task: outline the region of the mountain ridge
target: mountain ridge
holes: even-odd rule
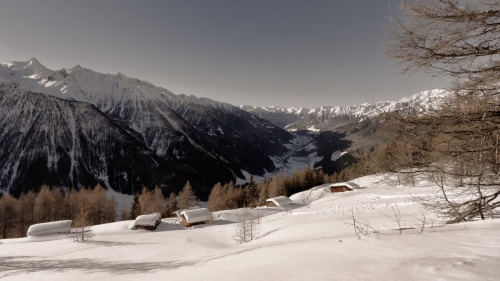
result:
[[[232,180],[247,180],[245,173],[260,175],[274,172],[276,168],[271,157],[283,155],[288,149],[283,145],[293,138],[289,133],[267,121],[231,105],[206,98],[198,98],[194,96],[176,95],[161,87],[156,87],[151,83],[126,76],[120,73],[115,75],[99,73],[77,66],[70,69],[65,68],[55,71],[47,69],[35,59],[25,62],[8,62],[0,65],[0,76],[2,80],[18,83],[35,93],[40,93],[49,97],[55,97],[65,100],[91,104],[110,119],[117,123],[132,136],[144,144],[157,155],[178,166],[187,174],[191,174],[200,185],[198,193],[206,197],[212,185],[218,181],[225,182]]]
[[[275,124],[287,129],[307,129],[307,127],[314,124],[313,120],[322,121],[330,119],[347,120],[351,120],[359,118],[372,118],[379,115],[381,112],[385,112],[397,110],[402,110],[412,105],[416,105],[421,106],[425,109],[433,109],[438,107],[441,100],[447,97],[451,93],[442,89],[434,89],[409,95],[394,101],[385,101],[381,102],[365,103],[357,105],[345,106],[323,106],[312,109],[301,107],[290,107],[290,108],[273,105],[274,106],[261,106],[241,105],[238,107],[260,117],[264,117]],[[282,123],[283,118],[288,118],[294,121],[287,124]],[[302,121],[297,124],[293,124],[301,119],[309,121],[307,125]]]
[[[93,157],[114,163],[113,145],[100,133],[91,133],[96,139],[74,135],[71,126],[61,126],[60,132],[48,124],[38,123],[34,131],[50,133],[55,138],[62,138],[61,145],[56,141],[44,142],[43,145],[48,152],[32,159],[47,177],[31,184],[31,189],[45,182],[55,185],[70,186],[81,186],[98,182],[117,191],[131,194],[143,184],[149,187],[156,184],[160,185],[166,194],[179,189],[183,180],[191,180],[198,195],[205,199],[216,182],[228,182],[232,180],[242,184],[253,174],[262,180],[278,172],[290,173],[311,165],[328,173],[338,172],[355,159],[345,151],[359,149],[372,150],[383,142],[383,127],[376,117],[383,111],[400,110],[412,105],[432,108],[439,105],[439,100],[449,94],[442,90],[426,91],[391,102],[368,103],[344,107],[324,106],[313,109],[299,108],[241,106],[237,107],[229,104],[195,96],[179,95],[145,81],[128,77],[122,73],[106,74],[77,66],[54,71],[43,66],[35,57],[25,62],[8,62],[0,65],[0,82],[6,82],[0,92],[4,97],[10,93],[8,88],[25,87],[24,95],[36,95],[42,104],[45,98],[90,105],[95,109],[87,112],[94,119],[101,115],[107,117],[106,122],[115,134],[141,151],[148,151],[147,160],[131,151],[127,153],[128,161],[119,169],[131,171],[136,157],[145,163],[157,162],[164,175],[157,174],[153,168],[149,176],[145,171],[139,178],[145,180],[142,184],[128,179],[121,182],[113,178],[105,164],[95,162],[97,166],[85,170],[85,176],[73,175],[78,161],[65,161],[67,167],[60,173],[59,165],[41,165],[47,159],[67,159],[69,144],[67,140],[84,140],[89,146],[81,151],[90,151]],[[26,177],[13,170],[16,157],[24,157],[23,150],[12,150],[18,154],[9,155],[11,162],[0,162],[0,169],[10,181],[0,180],[0,190],[18,190],[15,175],[21,180]],[[3,116],[17,116],[23,112],[23,108],[14,102],[15,97],[10,96],[10,103],[15,106],[1,106]],[[5,123],[0,126],[0,133],[9,134],[11,142],[16,142],[12,135],[23,133]],[[53,120],[54,108],[40,113],[41,120]],[[74,119],[67,114],[56,120],[65,124]],[[101,128],[96,124],[94,130],[98,132]],[[67,111],[68,105],[60,105]],[[100,151],[103,146],[109,151]],[[111,182],[105,180],[111,176]]]

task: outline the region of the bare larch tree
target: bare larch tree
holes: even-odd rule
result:
[[[388,56],[395,59],[402,67],[402,73],[410,74],[416,71],[423,71],[436,76],[442,76],[454,79],[454,88],[459,90],[470,89],[474,90],[478,89],[482,90],[486,89],[498,91],[500,64],[500,0],[490,0],[461,1],[453,0],[402,0],[400,6],[400,17],[391,16],[393,23],[388,31],[391,40],[387,46],[387,52]]]
[[[424,110],[420,108],[414,108],[385,115],[386,121],[391,124],[393,135],[391,145],[383,155],[391,161],[385,161],[393,171],[403,172],[411,175],[426,174],[436,183],[440,191],[437,196],[416,198],[426,206],[446,218],[450,222],[458,222],[480,217],[484,219],[486,213],[494,217],[494,209],[500,207],[500,203],[497,199],[500,195],[500,178],[498,169],[499,161],[498,156],[500,125],[500,98],[497,94],[500,80],[500,1],[484,0],[469,1],[445,0],[402,0],[401,5],[401,18],[393,17],[393,24],[389,34],[391,40],[387,47],[387,55],[395,59],[402,67],[402,73],[411,73],[415,71],[424,71],[436,76],[451,78],[453,82],[451,88],[453,94],[434,110]]]

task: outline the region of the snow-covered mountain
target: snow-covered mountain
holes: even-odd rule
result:
[[[360,105],[346,106],[324,106],[313,109],[303,108],[287,108],[276,106],[257,107],[244,105],[240,106],[240,108],[266,119],[281,127],[291,130],[311,129],[313,125],[317,129],[325,129],[346,122],[354,120],[361,120],[378,116],[382,112],[386,112],[398,110],[403,110],[411,106],[415,106],[424,109],[433,109],[437,108],[442,100],[451,94],[444,90],[434,89],[436,90],[425,91],[405,97],[395,101],[390,101],[370,103],[365,103]]]
[[[64,100],[35,93],[16,83],[0,83],[0,186],[14,194],[19,194],[29,187],[38,188],[42,183],[65,187],[92,185],[102,182],[120,192],[131,193],[138,191],[142,184],[149,183],[176,182],[180,185],[185,178],[177,168],[153,153],[144,143],[139,141],[116,123],[90,104]]]
[[[293,123],[303,117],[307,115],[310,110],[306,108],[296,108],[294,107],[290,108],[286,108],[278,106],[272,106],[258,107],[247,105],[241,105],[240,108],[258,116],[267,120],[268,120],[281,127],[284,127],[289,124]]]
[[[114,125],[142,144],[151,152],[182,172],[193,182],[198,195],[203,197],[207,196],[211,186],[218,181],[226,182],[237,178],[244,179],[243,171],[257,175],[261,175],[276,170],[271,157],[283,155],[288,150],[283,144],[293,138],[288,132],[265,120],[229,104],[192,96],[176,95],[163,88],[155,86],[147,82],[128,77],[120,73],[115,75],[99,73],[79,66],[55,71],[47,69],[37,59],[33,58],[25,62],[8,62],[0,65],[0,82],[13,82],[18,83],[30,91],[23,90],[26,95],[41,93],[40,99],[52,97],[80,103],[93,105],[97,111],[87,114],[100,114],[112,121]],[[2,106],[1,111],[4,116],[20,114],[16,110],[25,110],[23,105],[14,103],[15,98],[10,100],[12,106]],[[166,179],[142,182],[146,185],[159,184],[168,189],[179,189],[170,181]],[[9,181],[2,181],[0,189],[10,189],[22,175],[10,175]],[[1,95],[6,95],[17,84],[7,83],[2,86]],[[1,171],[9,170],[5,165],[14,165],[11,161],[0,166]],[[49,169],[51,173],[63,169],[56,165]],[[48,150],[56,150],[54,143],[47,142]],[[55,108],[39,113],[48,116]],[[63,157],[56,151],[54,157],[59,159]],[[38,126],[49,126],[44,122],[38,122]],[[6,132],[5,127],[0,127],[0,132]],[[58,130],[71,130],[70,126]],[[102,169],[97,169],[99,173],[107,173]],[[77,184],[90,184],[84,181]],[[96,138],[96,142],[105,141]],[[137,165],[133,161],[128,165]],[[92,135],[93,139],[101,136]],[[29,122],[28,127],[35,124]],[[74,140],[70,133],[69,138]],[[73,162],[68,166],[73,167]],[[111,184],[111,188],[117,189]],[[56,134],[54,138],[60,137]]]

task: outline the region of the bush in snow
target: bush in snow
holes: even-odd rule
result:
[[[243,210],[237,214],[237,223],[235,224],[235,228],[232,235],[233,240],[238,244],[250,242],[255,239],[261,230],[261,215],[259,211],[255,211]]]
[[[92,221],[90,217],[90,211],[82,206],[78,214],[76,215],[74,223],[73,228],[68,235],[73,241],[78,242],[83,242],[90,239],[94,236],[91,229]]]

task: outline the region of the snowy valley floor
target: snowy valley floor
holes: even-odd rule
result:
[[[231,235],[234,229],[234,210],[216,212],[217,218],[215,226],[198,226],[188,229],[176,223],[176,219],[164,219],[156,231],[128,230],[133,221],[128,221],[94,226],[95,237],[87,243],[75,243],[64,237],[58,240],[38,241],[32,238],[0,240],[0,280],[218,280],[455,280],[498,280],[498,267],[500,263],[500,219],[472,222],[443,226],[434,218],[434,228],[428,218],[433,216],[427,213],[428,223],[422,234],[419,228],[420,222],[413,217],[421,217],[419,206],[407,198],[409,194],[427,194],[433,191],[433,184],[423,182],[416,187],[392,186],[375,183],[381,178],[369,176],[353,181],[363,187],[350,192],[331,194],[322,186],[291,196],[295,203],[289,210],[277,208],[261,208],[256,211],[264,215],[261,231],[257,240],[241,245],[235,245]],[[379,236],[372,235],[366,240],[356,240],[353,230],[340,219],[348,220],[352,208],[357,219],[364,219],[381,232]],[[382,214],[393,216],[391,206],[398,206],[406,227],[416,227],[399,234],[396,223]]]

